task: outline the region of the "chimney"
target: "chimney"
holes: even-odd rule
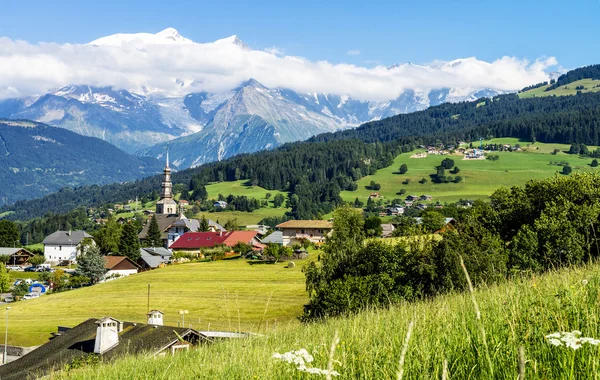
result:
[[[158,310],[151,310],[151,311],[147,313],[148,320],[148,324],[151,325],[159,326],[163,326],[163,315],[165,314]]]
[[[122,329],[122,322],[119,321],[110,317],[105,317],[95,322],[98,326],[97,328],[94,349],[94,353],[102,354],[115,347],[119,342],[119,338],[118,334],[120,329]]]

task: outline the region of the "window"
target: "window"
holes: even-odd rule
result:
[[[303,228],[301,231],[302,234],[305,234],[305,230]]]
[[[59,246],[59,250],[62,251],[62,246]]]

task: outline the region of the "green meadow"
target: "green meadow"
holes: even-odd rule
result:
[[[403,198],[410,194],[417,195],[427,194],[433,196],[433,201],[454,202],[460,199],[485,199],[498,188],[525,184],[528,180],[549,178],[562,170],[561,166],[551,165],[550,161],[566,161],[572,166],[574,172],[599,171],[590,166],[592,159],[566,154],[570,145],[562,144],[527,143],[511,138],[500,138],[486,142],[504,144],[520,144],[523,148],[523,152],[493,152],[499,156],[499,161],[479,160],[463,160],[462,155],[445,156],[429,155],[424,158],[410,158],[418,151],[399,155],[390,167],[378,170],[376,174],[359,179],[357,191],[344,191],[340,194],[344,200],[352,201],[357,197],[365,203],[372,191],[366,188],[372,180],[381,185],[380,194],[388,199]],[[464,180],[460,183],[434,184],[428,175],[435,174],[435,169],[445,157],[452,158],[460,170],[459,174]],[[403,175],[397,173],[400,166],[405,163],[408,167],[408,172]],[[406,194],[402,196],[395,194],[405,188]],[[418,182],[423,178],[428,179],[424,185]],[[561,152],[555,155],[551,153],[558,148]],[[408,185],[402,183],[409,179]],[[445,172],[451,176],[455,175]]]
[[[298,325],[296,318],[302,311],[302,307],[308,300],[301,267],[311,259],[297,260],[295,268],[285,268],[286,263],[252,265],[242,259],[211,262],[180,264],[141,273],[88,287],[43,296],[38,299],[16,302],[10,305],[8,344],[27,346],[45,343],[57,326],[73,326],[87,319],[109,316],[128,321],[146,322],[148,284],[151,284],[150,307],[165,312],[165,324],[176,325],[180,321],[178,310],[188,310],[185,320],[186,324],[198,329],[257,331],[267,326],[271,328],[278,325]],[[5,331],[4,318],[0,318],[0,330]]]
[[[584,342],[579,349],[552,345],[544,336],[558,332],[580,331],[583,337],[600,338],[600,267],[596,264],[580,268],[574,268],[539,276],[517,279],[499,285],[475,289],[473,295],[482,318],[477,318],[476,307],[469,293],[453,294],[417,302],[397,305],[387,310],[370,310],[351,317],[330,319],[324,322],[304,325],[293,323],[260,329],[261,334],[245,340],[216,343],[173,356],[153,357],[149,354],[119,359],[114,363],[52,374],[50,379],[146,379],[150,378],[173,379],[300,379],[319,378],[300,371],[292,364],[273,358],[273,354],[305,349],[315,358],[309,367],[326,369],[329,363],[340,374],[339,379],[396,379],[401,368],[405,379],[596,379],[600,370],[600,346]],[[412,321],[414,327],[406,343],[408,327]],[[525,377],[518,377],[520,366]],[[403,358],[402,351],[406,344],[406,353]]]
[[[545,91],[545,89],[549,87],[548,85],[540,87],[517,94],[521,98],[543,97],[548,96],[554,96],[575,95],[577,92],[576,87],[580,86],[584,86],[584,89],[580,91],[583,93],[600,91],[600,80],[587,79],[583,79],[568,84],[568,85],[560,87],[550,91]]]

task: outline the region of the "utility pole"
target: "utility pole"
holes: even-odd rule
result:
[[[151,285],[149,283],[148,285],[147,302],[147,313],[151,312],[150,311],[150,289]]]

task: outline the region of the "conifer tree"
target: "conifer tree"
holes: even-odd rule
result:
[[[158,223],[155,216],[153,216],[150,221],[150,222],[146,238],[144,242],[146,247],[160,247],[163,245],[161,237],[161,232],[159,228]]]
[[[123,229],[121,237],[119,244],[119,251],[120,255],[126,256],[135,262],[139,259],[140,255],[140,244],[137,231],[134,225],[130,223],[126,223]]]
[[[203,216],[200,223],[199,230],[199,231],[204,232],[209,231],[209,223],[205,216]]]
[[[79,256],[77,264],[76,274],[88,278],[92,284],[97,282],[103,277],[106,272],[105,263],[105,258],[101,254],[99,248],[95,246],[92,246]]]

